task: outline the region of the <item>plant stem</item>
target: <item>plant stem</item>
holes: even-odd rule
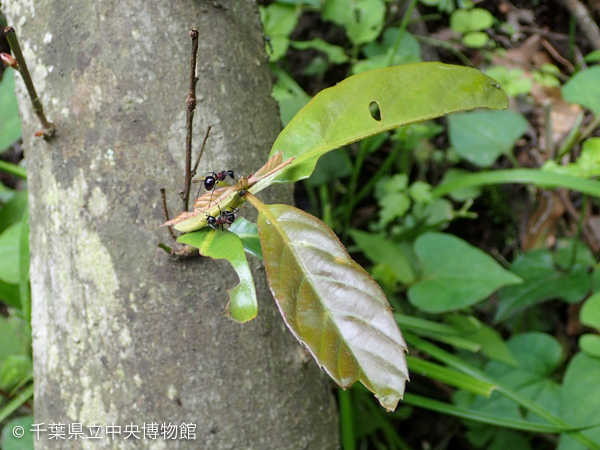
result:
[[[25,180],[27,179],[26,170],[26,169],[14,164],[0,160],[0,170],[18,177]]]
[[[392,66],[397,52],[399,48],[401,42],[414,8],[416,6],[417,0],[412,0],[408,7],[404,15],[400,24],[399,31],[398,35],[394,43],[393,50],[391,54],[388,62],[388,66]]]
[[[574,239],[573,248],[569,265],[567,272],[570,272],[573,268],[576,262],[578,246],[577,244],[581,236],[584,224],[588,203],[588,195],[584,194],[582,197],[582,205],[579,219],[576,232]]]
[[[196,96],[196,85],[198,81],[196,74],[196,69],[199,33],[197,29],[192,29],[189,34],[192,40],[192,47],[190,63],[189,90],[186,101],[186,127],[187,131],[186,138],[185,167],[185,184],[182,198],[183,202],[183,211],[187,211],[189,206],[189,200],[192,176],[192,164],[191,160],[192,150],[192,145],[193,123],[194,113],[197,101]]]
[[[25,84],[35,112],[43,128],[42,132],[40,134],[45,139],[49,139],[55,135],[56,131],[55,126],[48,121],[43,111],[43,107],[35,89],[32,79],[28,70],[26,62],[21,50],[14,28],[11,25],[5,28],[5,35],[14,56],[18,63],[18,70],[21,74]]]

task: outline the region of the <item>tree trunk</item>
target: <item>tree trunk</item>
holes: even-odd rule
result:
[[[50,423],[66,424],[64,437],[71,437],[68,426],[79,423],[87,436],[96,424],[103,427],[93,448],[167,448],[222,449],[328,449],[337,447],[337,417],[329,385],[316,366],[285,328],[267,287],[261,262],[251,261],[256,278],[259,301],[259,318],[242,327],[222,314],[229,297],[225,291],[237,284],[237,276],[226,262],[203,259],[176,261],[157,247],[159,241],[170,243],[166,230],[157,228],[163,221],[159,189],[165,186],[172,216],[182,210],[179,195],[184,183],[185,111],[191,41],[187,32],[194,27],[200,30],[198,101],[194,130],[195,156],[208,125],[213,126],[199,171],[233,169],[246,175],[263,164],[279,129],[276,106],[270,95],[271,82],[256,5],[253,0],[184,0],[157,2],[134,0],[42,0],[34,2],[2,0],[9,22],[15,27],[48,118],[56,125],[58,136],[49,142],[32,136],[40,128],[19,76],[18,91],[27,161],[30,206],[32,310],[35,389],[35,423],[43,423],[37,449],[76,449],[90,446],[91,441],[49,439]],[[151,440],[152,424],[195,424],[195,439]],[[290,189],[267,193],[266,201],[290,201]],[[138,440],[124,432],[131,425],[139,427]],[[121,427],[121,435],[105,435],[112,424]],[[253,216],[250,207],[241,215]]]

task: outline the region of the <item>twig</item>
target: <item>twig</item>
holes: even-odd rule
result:
[[[186,126],[187,130],[186,141],[185,183],[183,195],[183,204],[184,212],[188,210],[192,176],[191,164],[192,144],[192,134],[194,111],[197,103],[196,96],[196,86],[198,79],[196,75],[196,69],[199,33],[197,29],[193,29],[188,33],[192,39],[192,49],[190,63],[190,81],[189,90],[186,101],[187,114],[186,117]]]
[[[573,16],[591,44],[596,49],[600,49],[600,29],[591,16],[585,5],[578,0],[557,0],[557,2],[567,9],[572,16]]]
[[[4,31],[12,52],[18,64],[17,69],[21,74],[25,84],[35,112],[43,128],[41,132],[34,133],[38,136],[42,136],[46,139],[50,139],[55,135],[56,131],[54,124],[50,123],[47,119],[43,111],[43,107],[34,87],[32,79],[29,72],[14,29],[12,26],[7,26]]]
[[[209,125],[205,134],[202,145],[195,163],[193,168],[191,172],[191,177],[193,177],[196,175],[198,166],[205,147],[212,125]]]
[[[165,222],[168,222],[170,219],[167,205],[165,189],[161,188],[160,190],[161,194],[163,208],[163,212],[165,217]],[[168,229],[171,236],[173,240],[176,240],[177,238],[173,231],[172,227],[169,226]]]

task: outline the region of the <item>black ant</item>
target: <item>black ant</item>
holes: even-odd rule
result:
[[[207,224],[214,229],[218,229],[220,225],[222,229],[224,225],[232,225],[236,218],[235,214],[238,210],[229,211],[225,210],[226,211],[221,211],[219,215],[215,217],[216,216],[207,215]]]
[[[219,172],[210,172],[210,174],[203,179],[194,180],[194,182],[202,182],[204,187],[208,191],[213,191],[219,182],[225,181],[228,177],[235,181],[237,180],[236,173],[232,170],[224,170]],[[196,196],[198,197],[200,193],[200,188]],[[212,192],[209,202],[212,201]]]
[[[212,191],[214,189],[218,182],[223,182],[229,177],[234,180],[236,180],[235,172],[232,170],[225,170],[218,172],[211,172],[203,181],[204,188],[208,191]]]

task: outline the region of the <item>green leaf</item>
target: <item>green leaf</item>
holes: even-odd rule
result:
[[[466,187],[457,189],[449,193],[449,196],[454,200],[458,202],[463,202],[469,199],[475,199],[481,195],[481,191],[478,187],[474,186],[472,187]],[[456,180],[460,179],[464,176],[470,174],[466,170],[460,169],[450,169],[445,173],[441,183],[442,184]]]
[[[2,422],[8,417],[22,405],[26,402],[33,397],[34,388],[33,384],[30,384],[17,395],[10,400],[8,404],[4,405],[0,411],[0,422]],[[3,433],[3,440],[4,438],[4,431]]]
[[[472,48],[480,48],[484,47],[488,43],[489,39],[488,35],[484,32],[478,31],[474,31],[466,34],[462,37],[462,41],[465,46]]]
[[[342,64],[348,62],[349,59],[342,47],[335,45],[329,43],[320,38],[316,38],[308,41],[292,41],[291,43],[292,47],[299,50],[314,49],[324,53],[332,64]]]
[[[14,70],[10,69],[6,69],[0,83],[0,153],[2,152],[21,137],[21,125],[19,117],[17,101],[16,97],[14,93],[15,87]]]
[[[452,235],[437,233],[427,233],[420,236],[415,243],[415,252],[420,259],[422,267],[422,273],[419,280],[409,289],[408,294],[409,301],[419,308],[427,312],[438,313],[457,309],[472,305],[486,298],[500,287],[521,282],[520,278],[503,268],[491,257],[479,249]]]
[[[600,358],[600,336],[593,334],[585,334],[581,335],[578,341],[578,344],[582,352],[589,356],[593,357]]]
[[[600,66],[595,66],[579,72],[569,79],[569,80],[562,88],[562,93],[565,100],[571,103],[576,103],[583,106],[592,112],[596,118],[600,116]]]
[[[12,198],[8,202],[4,204],[0,210],[0,233],[6,230],[10,225],[20,221],[24,213],[27,209],[28,200],[27,198],[27,190],[20,190],[15,192]]]
[[[557,164],[554,160],[547,160],[542,167],[543,170],[584,178],[590,178],[600,175],[600,138],[590,138],[584,141],[579,158],[575,162],[562,165]]]
[[[498,184],[515,183],[531,183],[537,186],[546,188],[553,187],[562,187],[591,195],[600,198],[600,182],[595,180],[583,179],[569,175],[546,172],[538,169],[510,169],[508,170],[498,170],[467,174],[457,179],[452,180],[438,186],[431,192],[434,197],[440,197],[461,188]]]
[[[531,79],[526,77],[523,69],[514,68],[509,70],[506,66],[499,65],[492,66],[486,70],[487,75],[495,79],[499,83],[509,96],[515,97],[519,95],[529,94],[533,87],[533,83]]]
[[[258,258],[263,259],[259,236],[258,235],[258,228],[256,224],[250,222],[242,217],[236,219],[236,221],[232,224],[228,230],[229,231],[235,234],[241,239],[245,252],[250,254]]]
[[[469,10],[461,9],[457,10],[451,15],[450,22],[451,28],[456,32],[462,34],[470,32],[484,30],[491,27],[494,19],[492,14],[488,11],[480,8],[474,8]]]
[[[584,58],[584,60],[588,63],[600,62],[600,50],[594,50],[586,55]]]
[[[466,317],[457,314],[453,314],[446,317],[446,320],[455,326],[459,327],[463,330],[461,336],[480,345],[480,351],[490,359],[513,367],[517,365],[517,362],[511,353],[507,345],[497,330],[481,322],[473,316]]]
[[[277,80],[273,87],[272,95],[278,103],[280,112],[281,120],[284,126],[288,124],[292,119],[312,98],[297,84],[295,80],[284,71],[276,66],[272,66],[273,73],[277,76]]]
[[[465,159],[481,167],[490,167],[500,155],[511,153],[515,144],[527,129],[528,123],[522,115],[513,111],[473,111],[453,115],[448,118],[449,130],[449,139],[454,149]]]
[[[333,87],[323,90],[294,117],[278,137],[271,151],[271,156],[283,150],[283,159],[296,158],[276,180],[280,182],[296,181],[310,176],[319,157],[329,151],[364,138],[399,126],[430,119],[454,112],[467,110],[479,107],[507,108],[507,97],[493,80],[475,69],[438,63],[418,63],[397,66],[371,71],[352,76]],[[371,103],[379,105],[381,120],[374,119],[369,109]]]
[[[542,433],[557,433],[565,430],[560,427],[544,424],[535,423],[521,419],[506,417],[498,411],[494,414],[466,408],[462,408],[442,402],[423,397],[413,394],[407,393],[404,399],[404,403],[444,414],[494,426],[526,431]]]
[[[385,4],[383,0],[325,0],[322,9],[322,18],[327,21],[331,21],[345,28],[347,36],[355,46],[372,41],[377,38],[383,27],[385,15]]]
[[[2,430],[2,437],[1,441],[3,450],[30,450],[34,449],[34,433],[28,431],[31,430],[34,422],[33,416],[24,416],[15,418],[6,423]],[[13,436],[13,429],[16,427],[21,427],[25,432],[22,437],[18,438]]]
[[[318,187],[324,184],[347,177],[352,174],[353,166],[351,161],[347,153],[344,149],[336,149],[326,154],[321,158],[320,158],[312,175],[307,181],[311,186]]]
[[[383,42],[380,44],[376,42],[371,42],[365,46],[364,52],[368,59],[360,60],[352,66],[352,74],[356,74],[371,70],[384,68],[389,65],[395,65],[420,62],[422,61],[420,44],[412,34],[407,31],[403,34],[396,53],[391,64],[389,64],[394,49],[394,45],[399,33],[399,28],[387,28],[383,33]]]
[[[296,208],[286,205],[267,205],[259,212],[258,225],[269,285],[285,322],[296,338],[307,347],[320,366],[344,389],[359,380],[375,395],[386,409],[393,410],[402,396],[408,375],[404,353],[406,347],[384,293],[363,268],[352,260],[335,234],[320,220]]]
[[[454,387],[467,390],[479,396],[489,397],[496,386],[486,382],[478,380],[472,376],[464,374],[453,369],[449,369],[441,365],[411,356],[407,356],[407,361],[411,372],[418,373],[423,376],[440,381]]]
[[[18,284],[20,280],[19,251],[19,240],[22,226],[21,222],[17,222],[6,229],[0,236],[0,280],[10,284]]]
[[[598,331],[600,331],[600,293],[596,293],[587,299],[583,305],[580,311],[580,320],[581,324],[590,327],[594,328]]]
[[[518,364],[509,366],[498,362],[490,362],[485,367],[485,372],[502,387],[512,389],[519,395],[527,398],[541,406],[545,406],[557,414],[557,408],[560,401],[560,387],[553,377],[563,357],[563,351],[558,341],[551,336],[543,333],[525,333],[508,340],[507,345]],[[474,398],[472,402],[467,403],[469,408],[487,413],[493,413],[500,414],[517,419],[523,419],[527,417],[530,421],[541,422],[547,427],[547,423],[531,413],[524,413],[514,401],[495,392],[489,401],[479,398]],[[488,434],[495,435],[498,430],[487,430]]]
[[[228,314],[233,320],[239,323],[244,323],[253,319],[257,316],[258,310],[257,298],[252,275],[244,253],[244,249],[241,239],[235,234],[223,231],[204,228],[196,232],[184,234],[178,238],[179,242],[191,245],[199,249],[201,255],[216,259],[224,259],[230,262],[240,279],[240,283],[228,291],[231,300],[227,305]]]
[[[568,272],[555,266],[552,253],[547,250],[534,250],[519,256],[514,262],[511,268],[513,272],[523,279],[523,284],[516,286],[509,286],[504,288],[498,293],[499,303],[495,317],[495,321],[501,321],[518,311],[547,300],[558,298],[570,303],[575,303],[581,300],[591,288],[591,277],[588,273],[588,267],[580,264],[576,265]]]
[[[6,283],[0,279],[0,301],[4,302],[9,306],[19,309],[21,308],[20,293],[18,285]]]
[[[598,412],[600,408],[600,372],[600,358],[590,357],[579,352],[571,359],[565,373],[562,385],[561,394],[562,418],[570,424],[577,426],[587,426],[598,423]],[[585,449],[585,447],[577,444],[567,435],[561,435],[557,450],[564,450]],[[592,429],[582,431],[581,433],[591,438],[598,444],[596,448],[600,447],[600,425]]]
[[[374,263],[384,263],[391,267],[397,279],[404,284],[410,284],[416,279],[415,274],[405,250],[395,242],[391,241],[380,235],[368,233],[360,230],[353,229],[349,231],[352,238],[367,257]]]
[[[27,355],[31,350],[31,337],[26,323],[15,315],[5,317],[0,315],[0,363],[2,363],[5,359],[11,355]]]
[[[301,14],[301,9],[292,5],[286,5],[279,3],[273,3],[266,7],[260,6],[259,10],[264,29],[264,33],[270,40],[270,45],[266,43],[266,50],[271,62],[277,61],[286,54],[289,43],[289,36],[295,28],[300,14]]]
[[[33,370],[31,358],[27,355],[10,355],[3,363],[0,370],[0,389],[6,391],[10,391],[25,378],[30,378]]]

